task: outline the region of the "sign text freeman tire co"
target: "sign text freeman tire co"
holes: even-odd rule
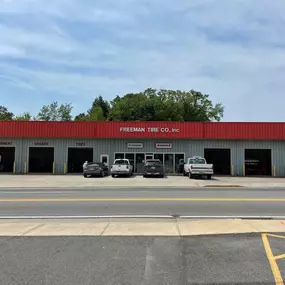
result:
[[[136,132],[145,133],[179,133],[180,131],[179,129],[175,128],[166,128],[150,127],[144,128],[146,127],[121,127],[120,130],[120,132],[136,133]]]

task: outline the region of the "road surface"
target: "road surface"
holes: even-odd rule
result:
[[[177,285],[194,284],[284,284],[274,282],[284,279],[285,269],[284,259],[277,260],[278,274],[272,271],[261,236],[256,234],[252,234],[182,237],[81,237],[0,237],[0,271],[1,279],[0,284],[21,284],[38,285],[55,284],[60,285],[99,284],[134,285],[132,284],[150,285],[173,284]],[[284,239],[269,237],[271,250],[277,255],[284,254]]]
[[[199,188],[195,189],[155,189],[145,188],[123,189],[106,188],[98,189],[83,188],[69,189],[56,188],[46,189],[9,189],[0,189],[0,217],[11,216],[96,216],[137,215],[163,215],[186,216],[285,216],[285,189],[255,189],[233,188],[225,189],[211,188],[203,189]]]

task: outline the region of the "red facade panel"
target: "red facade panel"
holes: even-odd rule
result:
[[[224,123],[168,122],[42,122],[4,121],[0,121],[0,137],[22,137],[31,138],[35,137],[50,138],[140,138],[195,139],[234,139],[285,140],[285,123]]]
[[[253,140],[257,139],[262,140],[262,139],[279,140],[285,139],[285,123],[204,123],[204,138],[207,139],[249,139]]]
[[[34,137],[57,138],[74,138],[78,137],[87,138],[96,137],[96,124],[91,123],[77,122],[26,122],[18,121],[20,122],[8,121],[0,121],[0,137]]]

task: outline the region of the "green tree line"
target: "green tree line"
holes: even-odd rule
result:
[[[137,93],[128,93],[121,97],[117,96],[110,102],[106,100],[101,96],[96,97],[88,110],[73,117],[72,114],[73,107],[71,103],[60,104],[56,101],[42,107],[37,115],[33,116],[28,112],[19,115],[15,115],[4,106],[0,106],[0,120],[21,120],[60,121],[151,121],[178,121],[185,122],[194,121],[199,122],[220,121],[223,116],[224,108],[221,103],[215,104],[210,100],[209,95],[193,90],[188,91],[160,89],[160,90],[149,88],[144,91]]]

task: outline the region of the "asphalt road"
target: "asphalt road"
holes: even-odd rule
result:
[[[175,237],[171,238],[167,237],[0,237],[0,277],[0,284],[13,284],[46,285],[54,284],[61,285],[96,284],[125,285],[141,284],[139,285],[222,284],[275,284],[274,279],[260,234],[242,234],[238,235],[186,237],[182,238]],[[272,251],[277,255],[284,253],[285,239],[269,238]],[[284,260],[279,260],[278,265],[284,280],[285,268]]]
[[[2,189],[0,191],[0,217],[7,216],[102,216],[110,215],[112,216],[121,215],[172,215],[195,216],[285,216],[285,189],[247,189],[241,188],[235,189],[231,188],[227,189],[210,188],[204,189],[199,188],[185,189],[155,189],[145,188],[123,189],[109,189],[105,188],[99,189],[82,188],[70,189]]]

